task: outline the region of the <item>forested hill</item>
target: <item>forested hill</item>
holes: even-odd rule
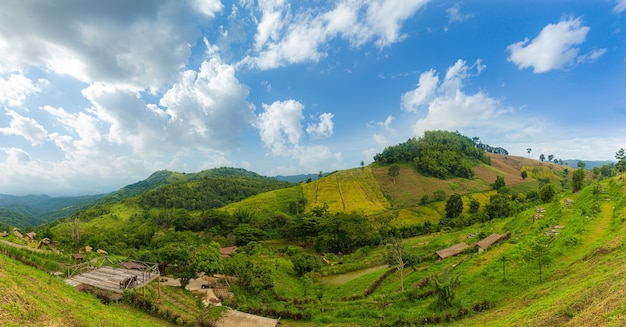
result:
[[[16,227],[21,228],[30,226],[34,227],[54,220],[61,217],[72,214],[74,212],[88,207],[94,204],[99,199],[104,195],[98,195],[71,197],[52,197],[45,195],[35,195],[17,196],[0,194],[0,225],[7,227]]]
[[[215,177],[211,177],[205,176],[197,180],[181,183],[176,183],[162,186],[145,193],[139,197],[139,204],[145,207],[158,208],[183,208],[189,210],[202,210],[218,208],[230,203],[240,201],[251,196],[281,188],[293,186],[293,183],[277,180],[273,178],[264,177],[243,170],[241,174],[234,174]]]
[[[410,163],[415,165],[418,171],[422,174],[439,178],[458,177],[468,178],[474,175],[473,167],[480,163],[490,164],[490,160],[484,150],[485,146],[481,147],[471,139],[456,132],[440,131],[426,131],[423,137],[410,139],[403,143],[385,148],[383,152],[378,154],[374,158],[375,162],[385,165],[387,164]]]
[[[202,181],[219,178],[231,179],[235,178],[253,179],[257,181],[265,181],[270,184],[277,182],[277,180],[273,178],[264,177],[256,173],[240,168],[225,167],[221,167],[194,173],[182,173],[163,170],[155,172],[146,179],[124,187],[121,189],[110,194],[101,201],[101,204],[111,203],[136,196],[145,194],[162,186],[167,185],[171,185],[189,182]],[[284,186],[289,184],[282,182],[276,185]],[[172,194],[172,191],[165,190],[162,192]],[[269,187],[264,191],[274,189],[277,187]]]

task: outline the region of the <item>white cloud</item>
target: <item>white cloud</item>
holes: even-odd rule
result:
[[[0,127],[0,133],[7,135],[14,135],[23,137],[30,142],[33,146],[41,144],[49,139],[47,130],[33,118],[23,116],[12,110],[8,110],[7,115],[11,117],[11,120],[8,127]]]
[[[460,23],[465,21],[473,16],[472,14],[465,14],[461,12],[461,3],[456,3],[455,5],[447,9],[446,12],[448,15],[448,22],[449,24],[456,23]]]
[[[418,110],[418,108],[428,103],[433,96],[438,86],[439,79],[435,71],[432,69],[421,74],[416,89],[405,93],[402,95],[401,102],[402,109],[409,112],[414,112]]]
[[[614,8],[613,7],[614,12],[618,14],[626,10],[626,0],[616,0],[616,4]]]
[[[403,23],[428,2],[428,0],[379,0],[361,1],[346,0],[336,3],[334,8],[328,11],[309,9],[293,12],[290,5],[281,1],[264,1],[260,2],[261,18],[257,25],[257,31],[255,37],[255,50],[239,63],[263,70],[279,67],[292,63],[315,62],[326,56],[326,52],[323,48],[326,42],[334,38],[339,37],[349,41],[353,46],[357,47],[372,41],[377,47],[381,48],[402,40],[406,36],[400,32]]]
[[[32,158],[29,153],[22,149],[13,147],[7,148],[0,148],[0,152],[2,152],[6,154],[5,162],[9,164],[24,164],[30,162]]]
[[[561,69],[573,63],[581,50],[575,46],[584,42],[589,31],[589,27],[583,25],[580,18],[570,18],[555,24],[549,24],[543,28],[537,37],[530,41],[528,39],[509,45],[506,49],[511,53],[508,60],[516,65],[520,69],[532,67],[535,73],[541,73],[556,69]]]
[[[0,78],[0,104],[4,103],[12,107],[22,106],[27,96],[40,92],[42,85],[47,85],[48,81],[44,80],[40,80],[37,84],[33,84],[33,81],[20,74],[11,74],[8,79]]]
[[[319,124],[308,124],[306,131],[308,134],[316,138],[326,138],[332,136],[333,132],[334,124],[332,120],[334,114],[330,113],[324,113],[319,116]]]
[[[186,63],[191,52],[190,48],[198,38],[200,31],[196,24],[206,22],[223,8],[217,0],[203,1],[163,1],[159,2],[145,1],[121,2],[116,5],[110,2],[92,2],[60,0],[53,6],[44,6],[40,3],[19,1],[0,7],[0,73],[22,71],[34,66],[61,75],[67,75],[87,83],[100,82],[122,84],[140,89],[158,90],[166,85]]]
[[[413,126],[415,134],[421,134],[427,130],[435,130],[439,129],[452,130],[490,125],[489,121],[504,113],[512,111],[509,109],[502,109],[498,101],[481,92],[473,94],[466,94],[463,90],[464,84],[469,77],[480,73],[485,67],[478,59],[472,66],[468,66],[464,60],[459,60],[453,65],[448,67],[444,79],[440,83],[437,75],[433,69],[420,75],[420,82],[415,90],[409,91],[402,95],[402,105],[405,110],[413,112],[423,108],[426,112],[424,118],[418,120]],[[477,73],[471,73],[472,68]]]
[[[302,133],[302,126],[300,122],[305,117],[301,114],[304,107],[300,102],[293,100],[277,101],[270,105],[264,104],[262,106],[265,111],[258,116],[256,125],[260,132],[261,139],[265,146],[269,148],[274,155],[289,155],[290,148],[299,144]]]
[[[597,60],[608,51],[607,50],[606,48],[603,48],[601,49],[594,50],[584,55],[579,56],[576,61],[578,63],[582,63],[593,62]]]

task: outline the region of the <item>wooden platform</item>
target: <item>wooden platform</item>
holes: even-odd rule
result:
[[[67,279],[66,283],[75,287],[80,284],[92,286],[101,289],[118,293],[123,293],[126,285],[121,286],[121,282],[127,281],[136,276],[136,282],[128,288],[140,287],[146,284],[155,278],[159,277],[158,273],[150,273],[139,270],[107,267],[102,267],[97,269],[74,276]]]

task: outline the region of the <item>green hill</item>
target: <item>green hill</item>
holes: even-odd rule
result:
[[[173,326],[165,321],[151,317],[127,305],[104,305],[95,297],[85,293],[79,293],[61,280],[47,273],[25,265],[0,253],[0,291],[3,295],[0,299],[0,325],[5,326],[145,326]]]
[[[73,251],[87,245],[131,258],[174,262],[168,273],[182,278],[201,266],[240,278],[233,290],[236,297],[225,304],[252,313],[273,317],[292,325],[367,326],[414,326],[433,324],[473,326],[548,325],[620,325],[624,324],[622,293],[623,236],[626,231],[626,189],[622,176],[603,178],[586,174],[582,191],[572,192],[572,172],[565,166],[502,154],[485,153],[480,160],[456,157],[466,170],[448,166],[444,177],[418,171],[415,161],[398,161],[333,172],[321,178],[295,185],[232,169],[222,169],[219,176],[167,173],[159,173],[145,190],[120,201],[104,202],[80,213],[80,222],[69,219],[39,229]],[[203,244],[213,241],[225,246],[239,245],[232,257],[201,263]],[[495,233],[508,236],[480,253],[474,245]],[[469,246],[456,256],[440,259],[436,252],[463,242]],[[449,207],[453,198],[460,199],[463,205],[453,216]],[[398,165],[398,173],[390,174],[392,165]],[[406,266],[398,272],[400,257]],[[497,180],[505,181],[496,191]]]

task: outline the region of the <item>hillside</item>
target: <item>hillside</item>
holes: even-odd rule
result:
[[[5,225],[9,227],[16,227],[21,228],[38,226],[42,224],[47,223],[64,216],[70,215],[79,210],[84,209],[96,203],[103,195],[68,197],[52,197],[45,195],[38,195],[16,196],[0,194],[0,225]]]
[[[111,305],[107,306],[91,295],[78,292],[59,279],[0,254],[0,308],[0,325],[5,326],[100,326],[104,324],[110,326],[173,326],[163,321],[152,317],[126,305]]]
[[[187,278],[202,269],[237,276],[241,280],[234,288],[235,300],[226,300],[226,304],[245,312],[276,318],[291,325],[323,324],[333,326],[358,325],[404,326],[423,325],[425,320],[454,325],[480,326],[491,320],[494,326],[507,326],[516,321],[553,325],[590,321],[601,306],[597,301],[619,285],[608,281],[612,275],[621,273],[614,260],[621,265],[626,258],[618,255],[624,230],[624,181],[617,177],[599,180],[586,173],[582,191],[572,192],[572,175],[567,167],[520,157],[487,153],[483,159],[467,167],[470,178],[450,176],[439,178],[418,172],[410,163],[399,163],[397,175],[390,175],[391,165],[377,164],[335,172],[318,179],[290,186],[252,175],[199,178],[166,184],[120,201],[100,204],[80,213],[80,221],[66,221],[38,230],[61,243],[60,248],[75,251],[88,246],[139,260],[173,262],[169,276]],[[227,258],[198,262],[214,255],[206,252],[209,241],[212,248],[237,245],[239,250]],[[474,245],[492,235],[508,235],[503,241],[479,254]],[[456,256],[440,260],[435,253],[457,244],[468,246]],[[620,305],[603,304],[612,320],[620,321]],[[391,252],[394,247],[400,251],[405,267],[398,273],[397,257]],[[449,205],[456,196],[461,202],[461,208],[451,216]],[[208,204],[224,197],[230,203],[218,208]],[[587,264],[610,265],[602,272],[592,271]],[[260,190],[257,195],[247,196],[247,187]],[[503,183],[498,191],[493,188],[500,177]],[[565,197],[575,203],[565,207]],[[77,227],[81,238],[75,238]],[[599,325],[610,325],[606,319]]]

